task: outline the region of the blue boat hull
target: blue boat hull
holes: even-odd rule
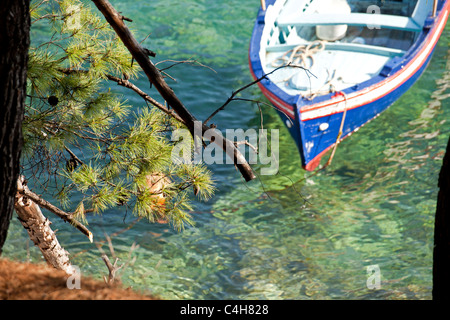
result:
[[[298,147],[301,151],[304,166],[311,170],[317,167],[318,163],[322,157],[329,149],[333,147],[336,142],[340,126],[343,119],[343,113],[340,113],[320,118],[299,122],[300,135],[303,137],[311,137],[308,141],[312,141],[314,145],[309,152],[306,152],[304,143],[301,143],[302,140],[297,140]],[[405,93],[420,77],[425,70],[431,58],[431,54],[424,65],[410,78],[401,86],[391,93],[373,102],[367,104],[358,108],[352,109],[347,111],[344,121],[345,127],[341,140],[347,137],[368,122],[376,117],[389,107]],[[329,128],[326,134],[321,134],[318,129],[320,124],[325,122],[329,124]]]

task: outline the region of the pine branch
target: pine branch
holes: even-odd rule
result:
[[[160,72],[151,61],[148,55],[142,46],[137,41],[123,21],[122,17],[110,3],[108,0],[92,0],[125,45],[133,57],[141,67],[149,80],[154,86],[165,100],[185,122],[186,125],[195,139],[195,123],[197,120],[189,111],[177,97],[172,89],[168,86]],[[214,142],[222,148],[230,157],[247,182],[256,178],[256,177],[245,158],[231,141],[228,140],[221,135],[218,134]],[[202,134],[211,128],[206,125],[202,124]]]
[[[185,124],[185,121],[176,113],[172,110],[168,109],[168,108],[151,97],[135,85],[128,80],[123,79],[110,75],[106,75],[109,80],[114,81],[119,85],[128,88],[132,90],[141,96],[142,98],[150,103],[165,113],[171,116],[181,123]]]
[[[141,96],[145,100],[153,105],[165,113],[171,116],[175,119],[181,123],[185,124],[185,122],[177,113],[172,110],[168,109],[168,108],[151,97],[138,87],[127,79],[120,78],[109,74],[104,75],[110,80],[115,82],[119,85],[128,88],[132,90]],[[87,70],[76,70],[66,68],[60,69],[60,71],[66,74],[81,73],[87,73]]]

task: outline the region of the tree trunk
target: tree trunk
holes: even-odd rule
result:
[[[0,7],[0,255],[6,238],[14,206],[14,198],[16,190],[16,182],[19,175],[19,167],[22,144],[22,134],[21,127],[24,111],[24,104],[26,92],[26,76],[28,57],[30,23],[29,0],[2,0]]]
[[[433,270],[433,300],[439,300],[450,301],[450,139],[449,139],[441,170],[440,172],[438,185],[439,189],[436,212],[435,219]]]
[[[53,230],[50,227],[51,223],[42,213],[39,206],[25,195],[22,192],[28,188],[24,183],[24,179],[22,175],[17,181],[17,193],[15,199],[15,209],[20,221],[29,234],[30,238],[40,250],[48,263],[55,268],[65,271],[69,275],[75,272],[69,261],[68,252],[63,249],[60,245]]]

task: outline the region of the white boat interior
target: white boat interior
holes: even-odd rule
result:
[[[289,94],[300,95],[310,99],[334,91],[339,91],[365,81],[379,74],[384,65],[392,58],[403,55],[413,44],[422,29],[424,22],[433,7],[433,0],[402,0],[366,1],[344,0],[277,0],[274,5],[267,8],[265,19],[266,26],[262,35],[260,57],[264,72],[268,73],[280,66],[289,64],[293,67],[282,68],[269,75],[269,79]],[[310,73],[298,67],[306,68]]]

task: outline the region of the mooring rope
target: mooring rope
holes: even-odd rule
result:
[[[337,147],[340,142],[340,139],[343,133],[343,129],[347,111],[347,97],[345,93],[341,91],[337,92],[337,94],[344,96],[344,100],[345,104],[340,126],[339,130],[334,147],[330,156],[330,157],[325,165],[325,167],[326,167],[331,164],[333,158],[336,151]]]
[[[280,67],[290,65],[298,67],[302,67],[306,69],[311,68],[314,64],[314,56],[315,54],[324,50],[327,41],[321,40],[316,40],[307,45],[299,45],[290,50],[285,52],[282,56],[272,61],[272,67]],[[344,99],[345,104],[342,118],[338,134],[330,157],[324,166],[321,170],[331,164],[342,135],[347,111],[347,95],[342,91],[338,91],[335,95],[342,95]],[[335,69],[329,80],[319,89],[314,92],[310,92],[309,97],[303,96],[308,99],[311,100],[317,96],[326,86],[330,86],[329,92],[335,92],[334,86],[332,83],[336,78],[336,71]],[[306,64],[307,59],[311,61],[309,68]],[[292,76],[287,79],[283,81],[289,80]]]

